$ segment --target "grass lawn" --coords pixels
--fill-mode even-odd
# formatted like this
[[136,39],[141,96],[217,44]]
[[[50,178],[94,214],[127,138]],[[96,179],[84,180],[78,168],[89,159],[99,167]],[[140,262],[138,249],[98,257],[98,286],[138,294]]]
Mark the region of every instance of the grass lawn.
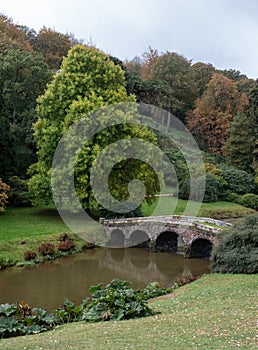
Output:
[[[230,218],[234,218],[241,217],[255,213],[255,211],[251,209],[247,208],[235,203],[221,201],[210,203],[202,203],[201,205],[197,202],[178,199],[175,197],[159,197],[150,207],[144,202],[142,206],[142,211],[145,216],[153,215],[159,201],[158,211],[154,215],[180,215],[184,214],[187,215],[191,215],[191,212],[196,213],[195,209],[200,207],[199,211],[197,212],[197,216],[202,217],[209,217],[217,219]],[[185,209],[188,202],[188,210],[185,214]]]
[[0,340],[0,347],[6,350],[37,349],[72,349],[103,350],[120,349],[155,350],[159,349],[174,350],[194,349],[198,350],[231,349],[246,349],[251,350],[256,349],[256,317],[257,275],[226,275],[212,274],[204,277],[192,283],[177,289],[173,294],[158,298],[151,302],[152,307],[161,312],[154,316],[126,321],[87,324],[83,322],[70,324],[58,327],[52,331],[36,335]]
[[53,209],[43,209],[31,207],[29,208],[8,208],[4,213],[0,215],[0,241],[15,239],[21,239],[31,237],[36,237],[63,232],[69,232],[69,228],[65,225],[59,216],[58,212]]
[[[37,253],[38,246],[42,243],[49,242],[57,246],[59,239],[60,233],[66,232],[70,234],[74,241],[78,250],[82,248],[85,243],[86,242],[77,236],[77,235],[70,233],[70,229],[64,224],[56,210],[52,209],[44,209],[29,207],[31,208],[8,208],[4,213],[0,215],[0,266],[2,260],[4,265],[14,265],[15,263],[24,261],[23,255],[25,251],[31,250]],[[91,230],[90,222],[88,229]]]

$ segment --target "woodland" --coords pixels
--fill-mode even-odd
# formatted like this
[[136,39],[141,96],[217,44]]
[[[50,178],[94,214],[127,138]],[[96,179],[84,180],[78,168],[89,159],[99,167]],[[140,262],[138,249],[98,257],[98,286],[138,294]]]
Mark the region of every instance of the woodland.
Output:
[[[70,33],[63,34],[45,26],[37,32],[29,27],[16,24],[5,15],[0,15],[0,123],[1,127],[0,150],[0,207],[3,211],[7,204],[13,206],[25,206],[33,204],[50,204],[52,200],[49,176],[53,154],[59,139],[71,123],[84,115],[104,106],[121,102],[136,102],[154,105],[175,115],[191,132],[203,153],[206,175],[206,188],[204,202],[214,202],[220,199],[241,204],[253,209],[258,208],[258,151],[257,147],[258,113],[258,80],[251,79],[236,69],[219,70],[210,63],[199,62],[195,63],[176,52],[160,52],[150,47],[142,55],[123,62],[118,58],[108,55],[92,45],[77,39]],[[145,128],[136,128],[132,126],[129,131],[124,128],[116,132],[127,137],[139,137],[156,142],[174,164],[179,184],[179,197],[187,200],[189,193],[189,174],[185,160],[176,148],[159,135],[155,135]],[[146,179],[147,192],[150,197],[159,191],[158,181],[145,164],[130,160],[119,165],[111,174],[111,190],[118,199],[124,199],[127,194],[125,188],[133,176],[139,179]],[[92,140],[89,153],[85,150],[77,162],[77,188],[80,199],[85,208],[96,209],[97,205],[94,201],[88,184],[89,172],[92,162],[97,156],[100,148],[113,141],[110,134],[102,135]],[[174,180],[167,173],[165,185],[174,187]]]

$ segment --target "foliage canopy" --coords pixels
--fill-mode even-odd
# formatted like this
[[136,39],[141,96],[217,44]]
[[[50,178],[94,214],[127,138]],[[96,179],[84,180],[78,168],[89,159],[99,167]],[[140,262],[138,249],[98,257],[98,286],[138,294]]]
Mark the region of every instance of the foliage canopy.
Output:
[[[34,126],[36,143],[38,148],[38,161],[30,170],[33,175],[30,181],[30,187],[35,196],[35,201],[51,202],[52,198],[50,182],[52,161],[54,153],[60,139],[72,124],[83,117],[87,119],[86,128],[94,128],[94,113],[90,113],[108,105],[115,105],[121,102],[135,102],[134,96],[126,94],[124,73],[120,66],[115,64],[109,57],[95,48],[76,44],[69,52],[62,64],[60,73],[55,75],[53,81],[49,84],[45,94],[38,99],[38,105],[37,109],[39,117]],[[145,127],[141,127],[128,123],[128,119],[133,124],[133,119],[127,118],[126,124],[123,124],[123,115],[121,115],[121,123],[116,127],[105,128],[107,116],[100,122],[103,128],[99,133],[93,136],[78,155],[75,170],[75,187],[81,202],[85,208],[91,208],[97,205],[93,198],[90,185],[90,169],[102,148],[120,139],[141,138],[155,143],[156,137]],[[127,185],[134,175],[139,179],[149,178],[149,195],[154,194],[158,188],[158,183],[149,176],[152,172],[146,164],[141,164],[136,160],[129,159],[128,161],[121,161],[111,173],[109,178],[111,183],[111,191],[118,200],[125,199],[128,195]]]

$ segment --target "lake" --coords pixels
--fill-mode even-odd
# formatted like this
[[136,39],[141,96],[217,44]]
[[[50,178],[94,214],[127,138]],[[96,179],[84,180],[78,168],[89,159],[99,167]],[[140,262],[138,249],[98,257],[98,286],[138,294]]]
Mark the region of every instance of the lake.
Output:
[[66,298],[78,304],[89,294],[88,290],[90,286],[95,285],[101,282],[105,284],[110,282],[113,278],[117,278],[127,280],[132,282],[132,288],[142,288],[152,281],[159,281],[163,286],[168,287],[174,283],[175,279],[190,272],[194,276],[210,272],[209,267],[209,260],[205,259],[185,259],[182,254],[174,254],[162,252],[155,253],[141,248],[114,249],[108,248],[94,248],[78,254],[68,256],[57,260],[47,261],[34,267],[15,267],[0,271],[0,303],[14,303],[23,300],[27,301],[32,307],[39,307],[51,311],[55,308],[60,306]]

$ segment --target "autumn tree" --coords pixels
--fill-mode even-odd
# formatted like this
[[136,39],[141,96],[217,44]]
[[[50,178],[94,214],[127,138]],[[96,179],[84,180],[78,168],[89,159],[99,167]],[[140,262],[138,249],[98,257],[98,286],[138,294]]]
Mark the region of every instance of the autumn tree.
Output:
[[[38,162],[32,166],[31,171],[30,187],[36,202],[48,203],[52,201],[52,192],[50,182],[53,156],[59,141],[70,125],[84,117],[87,119],[86,128],[94,127],[94,122],[97,114],[91,113],[94,111],[98,112],[99,108],[123,102],[135,101],[134,95],[128,96],[125,88],[126,84],[123,71],[120,66],[115,64],[109,57],[95,48],[78,45],[69,51],[68,57],[63,60],[60,73],[55,75],[53,80],[44,94],[38,99],[38,119],[34,126],[36,143],[38,148]],[[123,113],[119,112],[121,124],[116,127],[105,128],[106,123],[110,117],[105,115],[97,124],[103,125],[103,130],[94,136],[85,146],[78,156],[75,168],[70,170],[75,174],[75,186],[80,200],[84,208],[91,208],[97,205],[90,184],[90,174],[91,168],[102,148],[121,139],[140,138],[155,142],[156,138],[146,127],[139,127],[129,123],[123,124]],[[130,159],[120,162],[113,168],[109,177],[111,191],[118,200],[125,199],[128,195],[128,184],[132,178],[147,179],[148,190],[146,194],[151,195],[157,191],[157,184],[154,176],[148,166],[136,160]],[[66,187],[61,173],[60,187]],[[107,157],[107,162],[113,160],[111,159]],[[69,143],[68,148],[73,146]],[[104,170],[99,168],[100,173]],[[84,131],[79,130],[85,135]]]
[[12,20],[6,16],[2,14],[0,14],[0,51],[3,53],[7,52],[10,49],[20,49],[28,51],[32,51],[32,47],[27,37],[25,32],[21,29],[21,27],[15,24],[14,24]]
[[229,165],[236,167],[237,169],[244,170],[248,172],[252,171],[253,155],[255,144],[255,139],[253,134],[253,130],[254,126],[251,118],[247,116],[242,112],[238,112],[231,123],[229,129],[229,137],[226,142],[226,148],[225,146],[226,155],[226,159]]
[[236,83],[220,74],[215,73],[208,84],[207,89],[201,98],[197,99],[194,110],[188,114],[187,121],[187,125],[189,129],[196,137],[199,143],[204,147],[208,149],[211,153],[225,155],[225,145],[226,141],[229,136],[229,129],[231,122],[238,111],[242,111],[244,109],[248,102],[246,95],[238,92]]
[[75,39],[67,34],[63,34],[49,28],[43,27],[39,32],[34,43],[34,48],[41,53],[44,57],[46,62],[50,67],[50,68],[54,70],[58,70],[64,57],[65,57],[72,46],[72,41]]
[[152,72],[153,68],[157,62],[159,58],[160,55],[157,49],[153,49],[153,48],[149,46],[148,50],[143,53],[142,58],[141,75],[141,77],[145,80],[153,79],[152,78]]

